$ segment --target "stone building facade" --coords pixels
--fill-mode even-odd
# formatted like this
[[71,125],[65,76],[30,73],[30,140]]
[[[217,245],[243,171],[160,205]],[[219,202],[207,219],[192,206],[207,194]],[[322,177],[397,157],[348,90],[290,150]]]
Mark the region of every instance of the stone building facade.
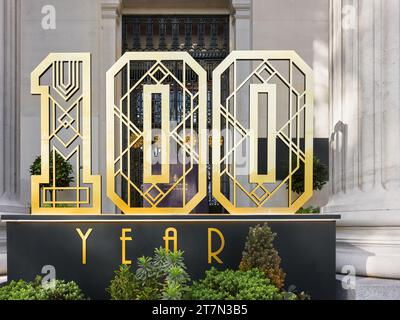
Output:
[[[326,187],[315,195],[310,204],[321,206],[324,212],[343,214],[337,230],[337,269],[340,273],[344,265],[354,265],[358,275],[399,278],[400,260],[397,250],[400,239],[399,213],[396,197],[400,184],[400,150],[398,146],[400,110],[398,103],[400,78],[399,57],[399,23],[400,6],[397,0],[208,0],[201,1],[184,0],[69,0],[0,0],[0,112],[0,214],[28,213],[30,205],[30,181],[29,168],[40,149],[40,128],[39,97],[30,95],[30,73],[49,52],[90,52],[92,56],[92,98],[93,172],[105,176],[106,167],[105,132],[105,73],[122,54],[122,17],[129,15],[226,15],[229,19],[229,50],[294,50],[313,68],[315,81],[314,137],[326,143],[326,158],[329,163],[330,179]],[[0,240],[0,273],[6,273],[5,231],[1,225]],[[103,212],[115,213],[115,207],[103,192]],[[102,179],[104,191],[106,179]]]

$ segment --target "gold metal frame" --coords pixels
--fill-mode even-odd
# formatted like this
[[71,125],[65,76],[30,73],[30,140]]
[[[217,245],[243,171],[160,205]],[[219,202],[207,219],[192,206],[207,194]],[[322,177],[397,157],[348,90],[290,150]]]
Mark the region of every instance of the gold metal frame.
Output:
[[[43,60],[31,74],[31,93],[41,95],[41,174],[31,176],[31,205],[33,214],[63,214],[67,213],[80,214],[101,214],[101,176],[91,174],[91,68],[90,53],[51,53]],[[77,163],[76,186],[64,187],[56,187],[55,170],[55,158],[56,152],[66,160],[76,155]],[[57,200],[57,191],[72,190],[76,191],[76,200]],[[52,68],[52,86],[40,85],[41,77]],[[66,141],[61,137],[60,132],[63,128],[74,132],[72,138]],[[53,139],[58,141],[69,153],[65,154],[52,143]],[[50,173],[49,156],[50,151],[53,156],[53,169]],[[65,84],[64,63],[68,66],[68,80]],[[51,173],[53,177],[53,185],[45,188],[42,184],[49,184]],[[52,192],[52,200],[47,200],[46,191]],[[71,114],[73,109],[77,110],[75,119]],[[57,118],[57,111],[61,111],[62,115]],[[81,192],[85,192],[86,196],[82,199]],[[63,204],[71,207],[58,207]],[[79,173],[82,165],[82,177]],[[71,101],[75,96],[75,100]]]
[[[313,76],[311,68],[293,51],[233,51],[213,72],[213,149],[212,153],[213,165],[213,196],[232,214],[294,213],[309,200],[313,192]],[[256,106],[258,92],[267,92],[272,108],[268,107],[269,126],[274,125],[271,121],[276,121],[275,102],[274,97],[275,91],[268,82],[276,74],[288,87],[290,91],[289,107],[290,113],[289,118],[283,127],[268,131],[268,145],[271,146],[270,140],[280,139],[289,147],[289,175],[272,190],[265,186],[265,182],[271,182],[275,175],[274,163],[268,167],[268,173],[265,177],[258,175],[256,163],[255,148],[257,141],[257,135],[251,126],[258,126],[258,121],[253,114],[259,106]],[[249,128],[245,128],[236,117],[236,91],[246,82],[253,76],[257,77],[264,83],[251,87],[249,109],[251,113]],[[236,150],[246,138],[251,142],[250,157],[249,183],[255,182],[251,190],[246,190],[236,178]],[[229,108],[221,104],[221,75],[232,65],[234,69],[233,80],[234,112],[230,112]],[[222,135],[221,116],[234,127],[235,135],[233,148],[226,150],[225,156],[221,159],[221,150],[220,143]],[[305,81],[304,85],[305,91],[298,94],[298,101],[295,113],[292,113],[292,99],[291,95],[294,89],[292,85],[292,78],[293,64],[304,74]],[[299,168],[299,161],[304,162],[304,193],[292,202],[291,184],[292,176]],[[266,202],[279,190],[286,187],[288,183],[288,207],[265,207]],[[304,152],[300,149],[299,137],[296,142],[292,142],[292,121],[296,121],[298,131],[301,113],[304,113],[305,126],[304,131],[304,141],[305,145]],[[237,62],[242,60],[256,63],[258,67],[252,69],[250,73],[240,85],[237,84]],[[286,79],[278,70],[271,65],[270,60],[289,60],[289,75],[290,79]],[[221,178],[225,173],[228,177],[233,186],[233,195],[228,199],[221,191]],[[238,187],[251,201],[254,206],[237,206],[236,191]],[[230,173],[225,162],[228,158],[226,154],[230,155],[233,160],[234,174]],[[267,149],[269,159],[276,157],[275,148],[271,147]],[[266,68],[272,76],[265,80],[260,73]],[[297,165],[292,168],[292,153],[297,156]],[[285,134],[283,129],[289,125],[289,137]],[[236,130],[242,135],[238,143],[236,137]],[[305,104],[300,106],[299,101],[305,97]],[[257,196],[257,190],[262,190],[263,196]],[[240,108],[247,108],[242,104]]]
[[[294,213],[309,200],[313,192],[313,76],[311,68],[293,51],[233,51],[213,72],[213,95],[212,170],[213,196],[232,214]],[[155,214],[188,214],[206,195],[206,163],[207,155],[206,112],[206,71],[186,52],[127,52],[107,72],[106,98],[107,106],[107,195],[124,213]],[[31,177],[31,202],[33,214],[101,214],[101,176],[91,174],[91,77],[89,53],[50,53],[31,74],[31,93],[41,95],[41,175]],[[144,158],[143,182],[152,186],[143,191],[138,186],[132,186],[150,203],[151,207],[132,207],[118,195],[115,184],[116,164],[114,153],[116,146],[114,116],[127,125],[134,134],[134,140],[129,142],[127,149],[143,140]],[[116,76],[125,66],[130,73],[130,61],[154,61],[153,66],[145,73],[155,79],[156,85],[143,84],[144,111],[143,116],[143,131],[139,130],[119,109],[123,98],[115,103]],[[159,207],[160,201],[182,181],[185,187],[186,168],[180,178],[165,192],[158,185],[170,183],[169,139],[174,139],[181,148],[190,155],[191,171],[195,162],[198,167],[198,192],[186,202],[185,188],[182,188],[184,205],[180,207]],[[250,84],[248,109],[251,115],[247,129],[236,116],[236,96],[233,113],[221,103],[221,75],[233,65],[233,96],[243,83],[237,86],[237,62],[243,60],[253,62],[263,60],[245,79],[255,76],[262,80],[260,84]],[[169,86],[162,83],[168,75],[174,76],[162,61],[182,61],[184,68],[189,67],[198,75],[198,91],[193,94],[186,88],[185,75],[182,82],[175,78],[184,91],[191,96],[191,108],[189,113],[183,108],[183,121],[171,130],[169,118]],[[225,165],[226,155],[221,159],[221,141],[223,141],[221,123],[222,116],[234,129],[235,145],[224,153],[234,159],[233,167],[235,167],[236,149],[247,138],[250,146],[248,182],[253,185],[251,191],[243,188],[235,175],[230,174]],[[162,126],[160,142],[162,163],[161,175],[153,175],[151,171],[151,96],[156,93],[161,94]],[[268,162],[267,174],[258,174],[257,165],[258,125],[258,97],[261,92],[267,94],[268,108],[267,134],[268,144],[267,152]],[[55,157],[57,153],[67,161],[76,154],[78,169],[82,164],[82,176],[77,169],[76,186],[60,187],[56,185],[48,186],[51,173],[55,182]],[[291,190],[292,176],[299,168],[301,161],[304,166],[304,191],[296,200],[288,190],[288,205],[284,207],[266,207],[268,200],[279,190],[286,186]],[[276,128],[277,102],[277,89],[275,84],[269,82],[273,75],[278,76],[289,89],[290,94],[288,119],[283,126]],[[267,184],[276,183],[276,142],[278,138],[289,147],[289,175],[272,190]],[[304,92],[295,91],[292,81],[293,65],[304,75]],[[271,65],[272,60],[289,60],[289,80],[285,78],[278,70]],[[229,199],[221,191],[221,176],[228,175],[233,187],[233,194]],[[240,188],[252,202],[252,206],[239,206],[236,202],[236,188]],[[74,190],[77,197],[73,200],[58,200],[56,194],[62,190]],[[193,115],[198,112],[198,151],[194,146]],[[299,143],[300,119],[304,115],[304,152]],[[75,131],[72,138],[67,141],[57,134],[62,128]],[[41,77],[51,69],[52,85],[40,85]],[[296,123],[297,141],[292,140],[292,123]],[[158,81],[153,75],[158,70],[162,70],[164,77]],[[266,69],[272,75],[266,79],[261,77],[261,72]],[[293,112],[292,91],[297,96],[297,103]],[[191,127],[188,131],[182,123],[191,120]],[[50,151],[53,156],[53,172],[50,172]],[[150,194],[152,188],[160,193],[154,197]],[[236,136],[238,129],[242,137],[237,144]],[[184,128],[182,137],[177,133],[180,126]],[[78,108],[75,119],[70,111]],[[292,166],[292,154],[298,163]],[[58,204],[67,204],[72,207],[59,207]],[[133,91],[128,79],[128,92]],[[52,199],[46,199],[50,191]],[[57,117],[56,108],[62,115]],[[261,189],[263,196],[256,194]],[[51,142],[57,139],[57,145]],[[127,93],[128,105],[130,97]],[[119,147],[122,151],[121,139]]]
[[[107,72],[107,172],[107,195],[124,214],[157,214],[161,213],[170,214],[188,214],[206,195],[206,151],[207,146],[206,125],[206,71],[186,52],[126,52]],[[151,176],[151,168],[146,164],[149,162],[148,155],[149,146],[144,147],[146,160],[144,161],[145,173],[144,180],[151,183],[151,187],[142,191],[141,186],[137,186],[131,181],[130,177],[123,174],[122,170],[115,170],[115,166],[123,153],[129,152],[129,148],[142,138],[145,145],[151,141],[151,133],[145,130],[152,121],[148,119],[151,114],[151,104],[147,96],[151,92],[162,93],[162,116],[163,122],[162,127],[161,142],[163,146],[168,146],[169,139],[174,139],[190,156],[192,170],[194,161],[198,166],[198,190],[195,196],[185,203],[185,188],[182,188],[184,205],[180,207],[162,207],[158,206],[165,196],[181,182],[185,185],[186,172],[164,193],[158,185],[170,181],[168,170],[169,160],[169,154],[163,154],[168,162],[163,164],[162,176]],[[130,61],[153,61],[154,63],[145,74],[151,76],[157,84],[150,87],[144,87],[144,123],[147,127],[141,132],[121,111],[122,99],[128,98],[127,104],[130,108],[130,94],[126,94],[119,101],[115,106],[115,77],[125,66],[130,73]],[[192,104],[190,113],[185,115],[185,106],[183,117],[184,121],[190,120],[193,126],[193,113],[198,111],[198,152],[194,150],[193,127],[190,132],[190,139],[184,139],[178,135],[177,130],[183,123],[178,123],[175,129],[171,130],[166,120],[169,119],[169,100],[167,106],[167,87],[161,83],[168,75],[172,76],[191,98]],[[182,84],[161,61],[182,61],[184,67],[189,66],[198,76],[198,92],[194,95],[186,88],[184,79]],[[130,207],[130,193],[128,188],[128,202],[124,201],[116,191],[115,178],[119,173],[127,181],[129,188],[134,188],[152,206],[148,207]],[[122,122],[134,133],[134,140],[128,144],[128,148],[123,149],[120,138],[119,155],[115,157],[116,146],[114,116]],[[152,75],[160,69],[165,75],[162,79],[158,80]],[[128,76],[127,85],[129,93],[138,85],[131,86]],[[152,197],[149,192],[154,188],[158,191],[158,196]],[[198,98],[198,104],[194,108],[193,101]],[[187,133],[183,133],[184,138]],[[182,74],[185,75],[185,69]]]

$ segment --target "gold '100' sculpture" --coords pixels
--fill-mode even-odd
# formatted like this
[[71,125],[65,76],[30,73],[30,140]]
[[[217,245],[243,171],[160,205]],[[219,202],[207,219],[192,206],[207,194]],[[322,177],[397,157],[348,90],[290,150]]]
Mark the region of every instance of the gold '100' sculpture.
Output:
[[[89,53],[50,53],[31,74],[31,93],[40,95],[41,105],[41,174],[32,176],[31,187],[31,207],[32,213],[43,214],[53,213],[58,214],[70,213],[77,214],[97,214],[101,212],[101,176],[91,175],[91,62]],[[75,176],[73,186],[57,185],[58,175],[56,161],[57,157],[65,161],[69,161],[74,168]]]
[[[212,130],[207,133],[207,101],[211,95],[207,88],[207,73],[187,52],[127,52],[111,67],[106,76],[107,156],[107,195],[124,214],[189,214],[208,193],[207,178],[208,155],[212,160],[212,195],[230,214],[294,213],[312,196],[313,184],[313,70],[293,51],[233,51],[212,73]],[[101,214],[101,193],[100,176],[91,175],[91,151],[90,53],[52,53],[31,73],[32,93],[41,95],[41,174],[32,178],[32,214],[90,213]],[[74,181],[68,186],[57,185],[57,156],[71,163],[75,173]],[[293,175],[304,173],[304,192],[299,195],[292,192]],[[285,204],[278,200],[286,192]]]

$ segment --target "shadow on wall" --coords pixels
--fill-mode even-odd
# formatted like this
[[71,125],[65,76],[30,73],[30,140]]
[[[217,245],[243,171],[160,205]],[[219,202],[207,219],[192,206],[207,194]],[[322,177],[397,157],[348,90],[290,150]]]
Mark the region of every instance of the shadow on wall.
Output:
[[[342,122],[343,121],[338,121],[335,125],[330,137],[331,162],[330,171],[331,182],[333,186],[333,191],[336,192],[336,185],[335,181],[340,181],[341,190],[344,188],[344,184],[346,171],[346,161],[342,161],[342,159],[346,159],[347,154],[348,140],[348,125]],[[336,168],[336,166],[340,166],[340,168]],[[340,176],[337,175],[340,174]]]

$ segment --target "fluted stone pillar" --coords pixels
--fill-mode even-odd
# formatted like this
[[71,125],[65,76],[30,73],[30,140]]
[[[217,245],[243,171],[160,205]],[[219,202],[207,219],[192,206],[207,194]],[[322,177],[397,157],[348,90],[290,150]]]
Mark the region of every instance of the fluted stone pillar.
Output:
[[[252,0],[232,0],[231,4],[233,28],[233,43],[230,45],[236,50],[252,50],[252,30],[253,26],[252,19]],[[235,153],[235,161],[237,173],[236,179],[244,186],[248,186],[249,183],[246,174],[249,164],[248,147],[245,151],[239,148],[239,152]],[[249,95],[245,92],[240,92],[237,94],[236,107],[237,105],[236,117],[240,123],[247,127],[249,122],[249,113],[247,108],[241,108],[237,106],[247,106],[249,102]],[[237,82],[243,81],[252,71],[252,66],[250,62],[243,62],[236,65],[236,74]],[[236,193],[236,205],[242,207],[251,206],[252,202],[247,196],[241,193]],[[234,185],[230,181],[231,201],[234,199]],[[232,141],[234,140],[234,134],[232,131],[230,134]]]
[[233,17],[233,21],[234,41],[233,46],[234,50],[252,50],[252,13],[251,0],[231,0],[231,5]]
[[[20,165],[19,114],[19,36],[20,25],[19,14],[20,0],[0,0],[0,23],[1,27],[0,36],[0,215],[8,214],[25,213],[29,210],[21,201],[20,194]],[[7,270],[6,265],[6,235],[5,224],[0,221],[0,275],[5,274]]]
[[104,173],[102,177],[102,213],[113,213],[117,210],[115,206],[106,194],[107,187],[106,166],[106,99],[106,79],[105,75],[109,68],[118,60],[121,55],[121,27],[120,23],[121,17],[121,0],[101,0],[101,75],[102,79],[99,90],[102,96],[100,102],[102,112],[99,113],[99,121],[101,130],[99,130],[99,162],[101,170]]
[[19,160],[20,156],[19,127],[19,53],[19,5],[20,1],[10,0],[0,0],[0,24],[5,27],[0,34],[0,129],[0,213],[19,213],[27,211],[20,201],[20,191]]
[[337,226],[337,271],[341,272],[344,265],[353,265],[358,276],[400,278],[400,203],[398,199],[400,195],[400,35],[400,2],[396,0],[331,0],[330,8],[331,12],[330,48],[331,52],[330,76],[331,80],[330,109],[330,172],[331,194],[330,201],[323,209],[323,213],[339,213],[342,217]]

